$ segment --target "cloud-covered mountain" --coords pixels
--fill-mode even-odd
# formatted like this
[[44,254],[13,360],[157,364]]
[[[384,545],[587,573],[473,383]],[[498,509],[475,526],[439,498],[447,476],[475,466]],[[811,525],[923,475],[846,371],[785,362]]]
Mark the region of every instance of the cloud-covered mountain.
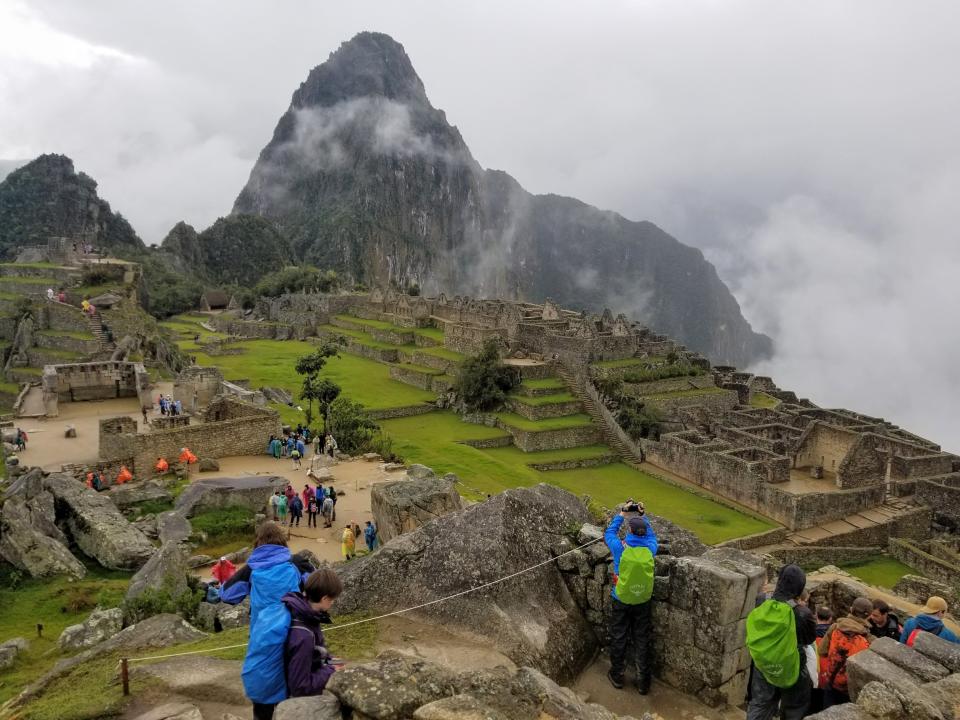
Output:
[[636,222],[567,197],[529,194],[506,172],[483,169],[474,159],[459,132],[428,100],[424,87],[402,46],[384,34],[362,33],[340,47],[325,63],[313,69],[292,99],[234,205],[234,213],[261,215],[275,222],[290,240],[297,258],[341,273],[367,285],[391,284],[400,288],[416,283],[425,290],[541,301],[549,296],[566,306],[598,311],[606,306],[628,312],[652,327],[677,338],[717,361],[745,364],[771,352],[770,339],[751,330],[736,301],[699,250],[684,245],[649,222]]

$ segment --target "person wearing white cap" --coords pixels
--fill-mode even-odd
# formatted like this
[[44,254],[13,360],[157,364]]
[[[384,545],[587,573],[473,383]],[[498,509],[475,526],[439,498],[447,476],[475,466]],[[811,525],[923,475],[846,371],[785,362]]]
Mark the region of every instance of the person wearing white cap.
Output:
[[947,641],[954,643],[960,643],[960,638],[950,630],[943,625],[943,618],[948,610],[948,604],[941,596],[930,596],[918,615],[908,620],[904,624],[900,642],[912,647],[917,635],[921,631],[929,632]]

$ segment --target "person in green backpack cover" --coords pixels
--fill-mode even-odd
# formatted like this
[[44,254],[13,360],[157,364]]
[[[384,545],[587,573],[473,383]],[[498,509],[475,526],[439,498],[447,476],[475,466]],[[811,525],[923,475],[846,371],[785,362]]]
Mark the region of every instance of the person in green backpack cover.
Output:
[[746,644],[753,661],[753,670],[750,685],[750,699],[747,710],[747,720],[772,720],[779,707],[781,720],[799,720],[807,714],[810,702],[812,683],[806,668],[804,647],[816,641],[816,621],[812,611],[804,604],[798,602],[806,583],[805,572],[796,565],[786,565],[781,569],[772,597],[759,604],[747,617]]
[[[652,627],[651,606],[654,578],[654,558],[658,549],[658,540],[652,527],[645,517],[643,504],[628,499],[619,513],[613,517],[604,534],[604,539],[613,556],[614,585],[612,591],[612,607],[609,632],[611,666],[607,677],[616,689],[623,688],[628,639],[632,637],[635,648],[636,686],[639,693],[644,696],[649,692],[651,677]],[[620,540],[620,530],[626,520],[628,527],[624,539]]]

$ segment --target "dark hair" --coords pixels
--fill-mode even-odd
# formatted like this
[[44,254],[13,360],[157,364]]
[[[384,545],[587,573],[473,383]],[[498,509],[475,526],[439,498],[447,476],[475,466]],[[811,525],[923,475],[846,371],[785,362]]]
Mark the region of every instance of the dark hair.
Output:
[[889,613],[890,609],[889,605],[882,599],[873,599],[872,604],[874,609],[884,614]]
[[287,546],[287,538],[286,533],[282,527],[277,523],[273,521],[265,521],[256,529],[256,538],[254,544],[255,548],[264,545],[274,545]]
[[826,606],[821,606],[817,608],[817,618],[822,621],[826,621],[830,620],[834,616],[830,608]]
[[331,568],[322,568],[310,574],[305,583],[303,592],[308,601],[315,602],[319,602],[325,597],[336,598],[343,592],[343,583],[336,573]]

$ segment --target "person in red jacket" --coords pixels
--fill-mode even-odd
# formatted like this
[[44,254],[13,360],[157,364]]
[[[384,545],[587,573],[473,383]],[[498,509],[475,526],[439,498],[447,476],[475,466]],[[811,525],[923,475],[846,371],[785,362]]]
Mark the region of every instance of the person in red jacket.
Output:
[[327,650],[321,626],[332,622],[328,614],[330,608],[343,589],[342,581],[332,569],[322,568],[311,573],[304,584],[302,593],[287,593],[281,600],[289,611],[291,619],[284,651],[284,661],[288,695],[292,697],[319,695],[340,664]]
[[236,569],[235,565],[224,556],[223,555],[213,567],[211,571],[212,577],[218,581],[222,585],[228,581],[235,573]]

